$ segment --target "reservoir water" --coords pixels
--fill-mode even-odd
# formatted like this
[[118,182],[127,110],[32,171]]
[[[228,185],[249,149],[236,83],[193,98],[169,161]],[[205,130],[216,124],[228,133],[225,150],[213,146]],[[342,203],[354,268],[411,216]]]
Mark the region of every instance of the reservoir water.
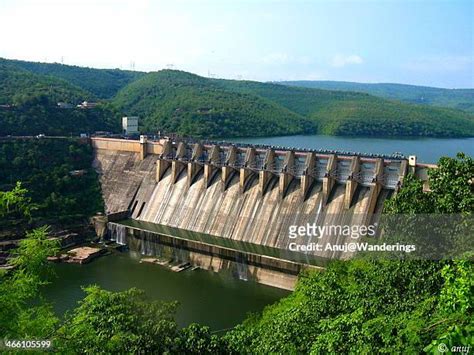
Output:
[[463,152],[474,157],[474,138],[395,138],[351,137],[332,136],[322,135],[300,135],[298,136],[264,137],[254,138],[232,138],[226,140],[234,142],[276,145],[287,147],[319,149],[341,150],[355,152],[379,154],[390,154],[399,152],[405,155],[417,155],[418,161],[426,163],[436,163],[440,157],[445,156],[453,157],[459,152]]
[[239,280],[225,273],[218,273],[202,270],[188,270],[178,273],[171,271],[167,268],[147,263],[140,263],[136,255],[126,252],[101,257],[86,265],[70,264],[55,264],[55,269],[57,276],[44,290],[45,297],[53,303],[56,314],[61,315],[67,310],[73,309],[84,296],[81,286],[96,284],[107,290],[114,291],[124,290],[134,287],[144,290],[150,300],[178,301],[179,305],[176,318],[179,325],[184,326],[194,322],[210,326],[214,331],[232,327],[244,320],[249,312],[255,312],[260,311],[266,306],[289,294],[287,291],[255,283]]

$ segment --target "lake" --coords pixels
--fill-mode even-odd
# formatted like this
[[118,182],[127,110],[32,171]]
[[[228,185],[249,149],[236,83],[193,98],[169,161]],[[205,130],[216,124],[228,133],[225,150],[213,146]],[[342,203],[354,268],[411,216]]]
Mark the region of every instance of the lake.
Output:
[[378,154],[390,154],[399,152],[407,156],[412,155],[416,155],[419,162],[430,163],[436,163],[440,157],[445,156],[454,157],[457,152],[463,152],[474,157],[474,138],[384,138],[362,137],[349,137],[318,135],[298,135],[296,136],[265,137],[251,138],[232,138],[226,140],[234,142],[277,145],[296,148],[325,149]]

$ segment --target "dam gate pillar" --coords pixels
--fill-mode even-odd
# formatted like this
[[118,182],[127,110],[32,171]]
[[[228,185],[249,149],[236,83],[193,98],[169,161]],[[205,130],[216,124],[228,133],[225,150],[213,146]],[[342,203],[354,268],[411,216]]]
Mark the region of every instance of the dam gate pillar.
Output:
[[239,185],[241,193],[245,192],[245,190],[248,184],[248,182],[252,174],[254,174],[254,172],[250,168],[255,167],[256,161],[256,153],[255,148],[251,147],[247,149],[244,165],[244,167],[240,169],[240,174]]
[[311,186],[315,179],[314,177],[314,173],[316,158],[314,152],[309,152],[306,156],[304,169],[301,178],[301,193],[302,201],[305,201],[308,196],[309,191]]
[[235,175],[236,171],[235,167],[237,155],[237,148],[234,146],[230,146],[228,149],[226,158],[222,167],[221,176],[222,181],[223,185],[223,191],[225,191],[234,175]]
[[188,163],[187,178],[187,182],[188,186],[191,186],[197,176],[203,167],[204,162],[203,159],[204,150],[202,144],[198,143],[196,143],[193,148],[192,155],[190,160]]
[[186,168],[186,164],[184,161],[186,153],[186,147],[184,143],[180,142],[177,147],[175,158],[172,162],[172,184],[176,183],[178,178],[182,171]]
[[172,145],[170,141],[165,141],[163,144],[163,150],[158,159],[156,162],[156,182],[159,182],[163,177],[168,168],[172,165],[169,159],[172,158]]
[[211,149],[209,156],[208,161],[204,166],[204,173],[205,185],[207,189],[210,185],[215,175],[217,174],[218,170],[217,166],[220,164],[220,154],[221,150],[219,146],[218,145],[214,145]]
[[295,155],[293,151],[288,151],[286,154],[284,163],[282,171],[279,178],[279,190],[281,198],[284,198],[287,190],[290,184],[294,178],[295,160]]
[[333,187],[334,187],[336,180],[337,157],[337,156],[333,154],[329,157],[326,169],[326,172],[323,179],[323,184],[322,189],[323,197],[322,195],[323,201],[323,206],[325,206],[328,202],[329,197]]
[[275,154],[274,150],[272,149],[268,149],[265,154],[265,159],[264,164],[262,169],[259,173],[259,187],[260,193],[263,197],[267,189],[273,174],[271,171],[272,168],[274,168]]
[[354,195],[358,185],[358,179],[357,179],[360,169],[360,160],[359,156],[354,156],[351,158],[350,173],[346,183],[346,187],[344,199],[344,209],[350,209],[351,205]]

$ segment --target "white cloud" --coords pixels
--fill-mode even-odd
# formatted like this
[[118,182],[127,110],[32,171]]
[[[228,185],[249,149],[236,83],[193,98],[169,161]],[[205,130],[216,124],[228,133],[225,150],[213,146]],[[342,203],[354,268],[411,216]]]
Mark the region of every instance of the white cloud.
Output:
[[347,65],[354,64],[361,64],[363,63],[363,59],[358,55],[352,54],[354,55],[349,55],[345,56],[341,55],[335,55],[332,59],[330,64],[334,67],[343,67]]

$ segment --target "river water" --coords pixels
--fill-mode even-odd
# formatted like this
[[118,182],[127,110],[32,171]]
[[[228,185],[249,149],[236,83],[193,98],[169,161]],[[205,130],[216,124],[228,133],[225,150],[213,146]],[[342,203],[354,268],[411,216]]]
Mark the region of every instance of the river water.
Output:
[[459,152],[463,152],[474,157],[474,138],[377,138],[355,137],[347,137],[320,135],[301,135],[299,136],[265,137],[253,138],[234,138],[227,141],[247,143],[277,145],[287,147],[317,149],[342,150],[346,151],[379,154],[390,154],[399,152],[407,156],[415,154],[420,162],[429,163],[436,163],[440,157],[445,156],[453,157]]
[[107,290],[116,291],[125,290],[132,287],[144,290],[149,299],[154,300],[173,301],[177,300],[180,304],[175,318],[180,326],[184,326],[194,322],[210,326],[214,330],[220,330],[234,326],[244,320],[249,312],[255,312],[260,311],[266,306],[289,294],[288,291],[237,279],[225,273],[218,273],[202,270],[188,270],[178,273],[156,264],[140,263],[136,255],[127,252],[100,257],[86,265],[70,264],[55,264],[55,269],[57,276],[52,283],[44,288],[44,296],[53,303],[56,314],[61,315],[67,310],[73,309],[84,296],[81,286],[97,284]]

